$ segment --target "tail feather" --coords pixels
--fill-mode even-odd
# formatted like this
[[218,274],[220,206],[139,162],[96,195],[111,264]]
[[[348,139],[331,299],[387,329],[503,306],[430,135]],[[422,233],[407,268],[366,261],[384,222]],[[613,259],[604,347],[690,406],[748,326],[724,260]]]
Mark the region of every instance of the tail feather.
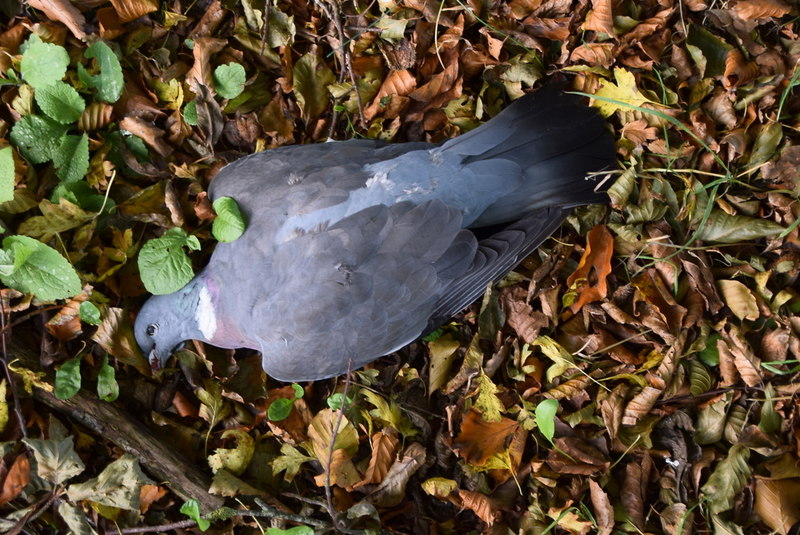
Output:
[[[460,154],[465,169],[486,176],[486,180],[496,179],[498,169],[522,168],[524,177],[519,186],[490,205],[471,226],[477,227],[497,224],[517,219],[538,208],[553,206],[567,208],[587,204],[608,202],[606,195],[595,191],[596,182],[585,178],[591,173],[613,166],[614,142],[602,118],[596,111],[581,104],[578,97],[564,94],[559,87],[551,85],[537,92],[522,97],[484,125],[445,143],[441,151]],[[507,162],[513,162],[517,166],[509,166]]]

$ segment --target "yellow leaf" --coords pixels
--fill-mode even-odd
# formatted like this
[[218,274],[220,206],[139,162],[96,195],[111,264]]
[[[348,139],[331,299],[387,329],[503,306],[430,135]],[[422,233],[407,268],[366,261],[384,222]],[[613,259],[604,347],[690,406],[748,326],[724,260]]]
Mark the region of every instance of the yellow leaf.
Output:
[[607,100],[596,99],[593,105],[596,106],[604,117],[608,117],[618,110],[625,111],[629,111],[631,107],[638,107],[646,103],[653,103],[637,89],[634,75],[628,70],[621,68],[615,68],[614,73],[616,84],[609,82],[605,82],[597,91],[595,95]]
[[484,420],[488,422],[498,422],[502,419],[501,412],[505,412],[505,407],[496,394],[498,390],[497,387],[482,370],[480,376],[478,377],[479,391],[478,397],[475,404],[475,408],[480,412]]

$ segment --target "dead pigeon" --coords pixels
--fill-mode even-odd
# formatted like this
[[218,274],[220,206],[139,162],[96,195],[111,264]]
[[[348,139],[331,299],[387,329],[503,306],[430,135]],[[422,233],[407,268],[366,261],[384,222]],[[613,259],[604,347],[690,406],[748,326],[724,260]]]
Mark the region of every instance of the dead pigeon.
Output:
[[178,293],[150,297],[139,313],[134,327],[137,341],[155,369],[161,367],[184,340],[200,340],[221,348],[251,348],[261,351],[264,371],[282,381],[316,380],[336,376],[402,348],[443,323],[479,297],[489,283],[502,277],[557,229],[574,206],[608,202],[586,175],[613,166],[614,142],[599,114],[557,88],[550,87],[519,99],[482,126],[439,145],[420,142],[393,144],[364,139],[276,148],[247,156],[224,167],[210,184],[209,196],[235,198],[249,225],[237,241],[218,244],[207,266]]

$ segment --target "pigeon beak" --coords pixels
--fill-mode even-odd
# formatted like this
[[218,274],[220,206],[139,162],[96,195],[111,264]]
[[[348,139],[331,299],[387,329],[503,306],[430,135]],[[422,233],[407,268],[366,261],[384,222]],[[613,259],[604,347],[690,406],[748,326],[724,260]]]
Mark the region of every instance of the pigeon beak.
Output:
[[161,369],[161,364],[156,351],[155,347],[148,353],[148,359],[151,369],[151,371],[155,372]]

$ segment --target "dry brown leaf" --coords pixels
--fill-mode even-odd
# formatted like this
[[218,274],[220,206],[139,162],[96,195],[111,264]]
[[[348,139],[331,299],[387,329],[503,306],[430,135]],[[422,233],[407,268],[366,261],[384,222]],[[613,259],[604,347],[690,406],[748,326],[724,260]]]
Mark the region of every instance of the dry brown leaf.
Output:
[[532,307],[527,303],[527,291],[522,288],[517,287],[501,293],[501,301],[508,325],[514,329],[519,337],[527,343],[532,343],[538,336],[541,329],[548,326],[549,322],[548,318],[540,311],[534,311]]
[[399,442],[397,438],[397,431],[391,427],[387,427],[372,436],[372,454],[366,471],[363,479],[353,487],[356,488],[369,484],[381,483],[386,476],[395,459]]
[[[761,371],[761,360],[756,356],[749,343],[737,326],[729,324],[727,330],[721,331],[722,339],[718,341],[718,348],[720,351],[720,364],[722,361],[724,352],[727,359],[732,359],[736,369],[744,382],[749,386],[753,387],[762,383],[763,379]],[[725,343],[720,345],[721,340]]]
[[82,331],[82,327],[79,312],[79,308],[81,303],[88,300],[88,291],[91,291],[89,286],[83,292],[70,299],[65,306],[60,309],[45,325],[49,333],[60,341],[64,342],[75,339]]
[[564,41],[570,36],[569,24],[571,19],[569,17],[553,18],[541,18],[533,16],[527,18],[523,21],[527,30],[536,37],[560,41]]
[[499,519],[500,513],[492,502],[490,498],[483,494],[471,491],[459,489],[458,494],[461,500],[463,507],[471,510],[475,513],[477,517],[490,526]]
[[633,459],[626,465],[626,473],[620,496],[620,500],[625,509],[628,513],[635,526],[640,530],[644,530],[645,522],[645,509],[647,490],[650,479],[653,466],[653,461],[649,454],[645,453],[641,455],[640,463]]
[[587,16],[584,25],[584,29],[604,33],[611,37],[615,36],[613,21],[613,7],[612,0],[592,0],[592,9]]
[[226,40],[207,37],[197,37],[194,42],[193,54],[194,62],[191,68],[186,74],[186,81],[194,93],[200,95],[198,85],[202,85],[208,88],[213,87],[213,67],[211,64],[211,57],[225,48],[227,44]]
[[658,132],[655,127],[648,127],[646,119],[638,119],[640,120],[631,121],[624,124],[622,130],[622,136],[633,142],[637,147],[657,138]]
[[616,439],[622,420],[624,409],[624,402],[630,388],[627,384],[619,383],[610,394],[601,394],[604,396],[599,400],[599,404],[602,418],[611,439]]
[[604,299],[607,294],[607,283],[606,279],[611,272],[611,260],[613,256],[613,247],[614,241],[612,236],[605,225],[597,225],[588,232],[586,249],[575,272],[568,277],[567,282],[571,290],[574,288],[577,298],[570,306],[572,313],[577,313],[584,304]]
[[156,126],[137,117],[125,117],[120,122],[120,128],[129,132],[139,137],[159,154],[163,157],[167,157],[173,149],[163,141],[164,131]]
[[747,61],[739,50],[734,48],[729,51],[725,60],[725,69],[722,81],[725,88],[729,90],[742,85],[746,84],[757,77],[761,71],[759,67],[754,61]]
[[372,102],[364,110],[364,116],[365,120],[370,121],[377,116],[382,107],[381,102],[386,96],[392,96],[392,100],[396,96],[408,96],[416,87],[416,78],[407,70],[391,70],[385,79]]
[[553,441],[557,449],[550,450],[546,462],[549,467],[560,474],[594,475],[607,470],[611,464],[606,455],[594,446],[579,437],[558,437]]
[[6,475],[0,491],[0,507],[14,499],[21,493],[30,480],[30,463],[26,453],[19,453],[16,457]]
[[636,425],[640,419],[649,414],[663,391],[660,389],[647,386],[640,392],[633,397],[626,407],[622,419],[622,424],[632,426]]
[[779,361],[786,360],[790,344],[791,332],[788,328],[781,327],[767,331],[762,338],[760,344],[760,350],[762,355],[766,361]]
[[424,445],[415,442],[408,446],[400,459],[392,464],[378,488],[366,497],[369,502],[381,507],[393,507],[398,505],[406,499],[406,486],[409,480],[425,462],[426,452]]
[[588,481],[589,485],[590,495],[598,530],[596,535],[608,535],[612,532],[614,524],[614,512],[613,507],[607,493],[602,488],[595,480],[591,479]]
[[146,376],[150,375],[150,364],[140,350],[134,336],[130,318],[123,308],[111,307],[102,311],[102,322],[91,339],[96,342],[106,351],[124,363],[133,366],[141,373]]
[[800,478],[772,480],[756,476],[755,487],[755,500],[754,509],[764,523],[776,532],[782,535],[788,535],[793,525],[800,521]]
[[72,33],[77,38],[81,40],[85,39],[87,34],[84,29],[86,22],[82,13],[68,0],[29,0],[28,3],[31,7],[43,11],[49,19],[63,23]]
[[[344,449],[336,449],[331,457],[330,467],[326,469],[320,474],[315,477],[315,482],[318,486],[323,487],[327,485],[329,480],[330,486],[338,486],[347,489],[351,489],[361,478],[352,461],[352,457]],[[328,480],[328,470],[331,474]]]
[[614,52],[614,45],[611,43],[587,43],[573,49],[570,56],[570,60],[574,62],[578,61],[582,61],[591,66],[596,66],[608,68],[613,64],[615,59]]
[[733,10],[741,20],[750,20],[762,18],[779,18],[792,12],[790,6],[779,0],[742,0],[733,5]]
[[158,10],[158,3],[154,0],[111,0],[112,5],[116,11],[122,23],[127,23],[147,14]]
[[161,486],[157,485],[143,484],[140,489],[139,506],[140,513],[146,513],[152,504],[167,495],[167,489]]
[[100,31],[100,35],[103,39],[112,40],[120,36],[125,32],[125,28],[123,27],[116,10],[111,7],[105,7],[97,10],[97,17]]
[[489,458],[506,450],[519,424],[515,421],[504,417],[498,422],[486,422],[477,410],[473,409],[464,414],[461,423],[461,433],[453,440],[454,449],[470,464],[476,466],[484,466]]

